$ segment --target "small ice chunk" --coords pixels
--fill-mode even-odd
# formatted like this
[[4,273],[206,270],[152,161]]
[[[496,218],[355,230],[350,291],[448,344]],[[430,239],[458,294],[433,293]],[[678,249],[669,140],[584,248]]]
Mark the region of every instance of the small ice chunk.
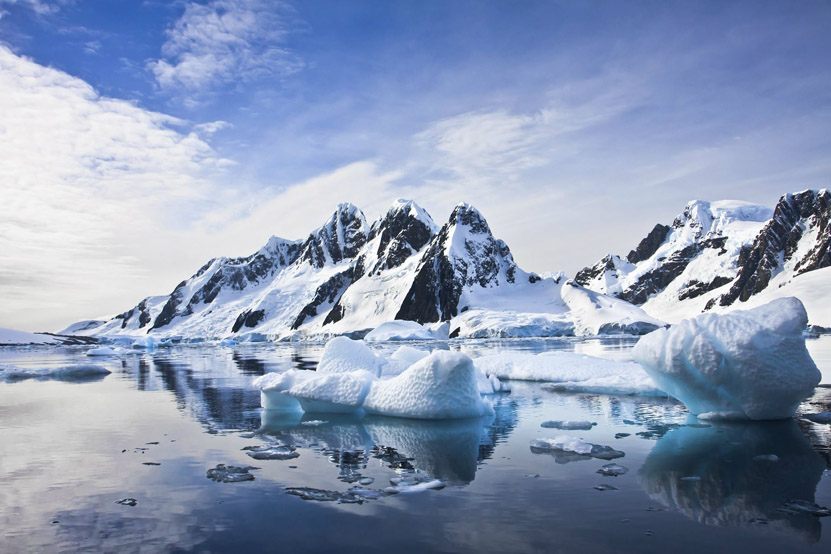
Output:
[[118,354],[113,348],[106,346],[94,348],[86,352],[86,356],[94,357],[117,356]]
[[360,504],[369,497],[351,492],[343,492],[320,489],[309,487],[289,487],[285,489],[285,493],[296,496],[309,501],[348,503],[355,503]]
[[385,359],[377,355],[362,341],[356,341],[342,336],[331,339],[326,345],[316,370],[318,374],[327,374],[348,373],[359,370],[365,370],[377,377],[381,376],[383,366],[387,363]]
[[376,378],[372,373],[364,370],[358,370],[353,372],[316,375],[293,386],[285,393],[297,399],[305,412],[351,413],[361,408]]
[[158,342],[155,337],[150,336],[146,336],[134,340],[131,346],[134,349],[140,349],[153,350]]
[[418,493],[433,489],[440,489],[446,487],[443,481],[436,479],[412,484],[402,483],[396,486],[388,487],[384,490],[385,493],[390,494],[411,494]]
[[316,427],[324,424],[328,422],[321,420],[308,420],[306,421],[302,421],[301,424],[302,425],[310,427]]
[[229,483],[255,480],[253,475],[249,473],[250,470],[259,468],[252,466],[235,466],[222,464],[218,464],[215,468],[209,469],[206,474],[207,478],[218,482]]
[[686,320],[668,329],[660,329],[641,338],[633,350],[633,356],[663,390],[682,401],[692,413],[712,418],[784,419],[791,417],[800,403],[819,383],[821,375],[806,349],[802,332],[808,322],[804,306],[797,298],[789,297],[775,300],[758,308],[721,314],[708,313]]
[[116,500],[114,503],[122,505],[130,506],[132,507],[137,505],[137,500],[133,498],[122,498],[124,499]]
[[619,490],[618,488],[608,484],[601,484],[596,486],[593,488],[599,491],[614,491]]
[[755,461],[770,462],[777,462],[779,461],[779,457],[777,455],[773,454],[769,454],[765,455],[758,455],[753,457],[754,462]]
[[480,395],[477,383],[477,371],[470,358],[459,352],[435,351],[396,377],[386,380],[375,381],[364,403],[364,409],[370,413],[390,416],[423,419],[447,419],[476,417],[493,413],[493,407]]
[[261,445],[257,446],[250,446],[243,448],[247,455],[256,460],[287,460],[299,457],[299,453],[296,452],[294,448],[286,446],[274,445]]
[[223,339],[220,343],[221,346],[235,346],[239,344],[239,341],[232,339]]
[[373,483],[374,483],[375,479],[371,477],[363,477],[359,479],[358,483],[365,486],[369,485]]
[[553,421],[546,421],[541,424],[541,428],[552,428],[560,430],[591,430],[597,423],[584,420],[578,420],[570,421],[572,420],[563,421],[555,420]]
[[605,476],[619,476],[627,473],[629,470],[627,467],[616,463],[611,463],[603,465],[600,469],[596,472]]
[[530,444],[531,451],[535,453],[554,453],[563,452],[576,454],[582,456],[609,460],[625,456],[625,453],[615,450],[608,446],[593,444],[571,436],[561,435],[552,439],[544,438],[533,439]]
[[348,493],[369,500],[373,500],[381,498],[387,495],[383,490],[366,488],[358,486],[355,486],[348,489]]

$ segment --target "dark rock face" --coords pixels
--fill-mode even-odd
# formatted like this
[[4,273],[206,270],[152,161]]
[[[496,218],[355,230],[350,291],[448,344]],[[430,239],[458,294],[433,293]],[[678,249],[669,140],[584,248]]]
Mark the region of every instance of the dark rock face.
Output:
[[382,270],[395,268],[404,263],[411,255],[420,250],[432,239],[435,234],[432,225],[432,221],[425,222],[417,218],[411,213],[412,203],[404,204],[401,209],[391,210],[383,219],[373,225],[367,238],[368,242],[380,237],[376,254],[378,261],[369,271],[370,275]]
[[[513,283],[518,269],[506,244],[494,238],[486,221],[476,209],[466,204],[461,204],[454,209],[449,220],[433,239],[422,258],[415,278],[395,318],[423,323],[449,320],[459,313],[459,300],[464,287],[476,285],[483,287],[499,286],[499,273],[504,270],[507,282]],[[463,251],[453,252],[453,247],[459,246],[455,233],[463,233]]]
[[182,281],[174,290],[165,304],[162,310],[156,319],[151,330],[161,328],[170,323],[177,314],[178,308],[182,301],[183,294],[183,290],[187,285],[187,281]]
[[657,224],[647,236],[642,240],[635,249],[629,252],[626,259],[631,263],[636,263],[650,258],[665,241],[671,229],[668,225]]
[[716,276],[711,282],[706,283],[696,280],[691,280],[684,289],[679,292],[679,300],[683,300],[691,298],[695,298],[729,283],[733,280],[733,277],[725,276]]
[[346,288],[353,283],[353,266],[346,270],[335,275],[318,287],[312,300],[299,313],[291,327],[292,331],[298,329],[304,322],[308,318],[318,315],[318,308],[324,304],[332,304],[339,300]]
[[366,222],[363,213],[352,204],[341,204],[326,224],[308,237],[301,245],[299,258],[309,263],[316,268],[322,268],[327,262],[338,263],[346,259],[354,258],[366,242]]
[[831,265],[831,193],[827,190],[816,191],[810,190],[788,195],[781,197],[774,211],[773,217],[764,227],[750,248],[742,249],[739,260],[740,273],[730,290],[719,299],[719,305],[729,306],[737,300],[744,301],[767,287],[771,278],[780,267],[780,259],[784,262],[790,261],[796,253],[797,247],[808,229],[816,229],[817,237],[813,247],[800,260],[795,260],[794,273],[796,275]]
[[243,326],[250,328],[256,327],[265,316],[264,310],[246,310],[238,316],[232,328],[232,332],[235,333],[239,331]]
[[607,271],[614,271],[616,267],[615,263],[615,259],[618,256],[607,255],[596,264],[593,266],[584,268],[577,273],[572,281],[582,286],[587,286],[593,281],[601,276]]
[[115,316],[114,319],[118,319],[122,320],[121,328],[125,329],[128,323],[134,316],[138,315],[139,328],[143,328],[150,323],[152,317],[149,312],[147,305],[148,298],[145,298],[135,307],[126,312]]

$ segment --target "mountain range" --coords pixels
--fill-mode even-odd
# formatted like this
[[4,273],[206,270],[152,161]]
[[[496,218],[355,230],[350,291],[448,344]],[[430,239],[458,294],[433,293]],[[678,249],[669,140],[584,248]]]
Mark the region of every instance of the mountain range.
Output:
[[831,325],[824,299],[831,283],[831,194],[826,190],[811,190],[783,196],[774,209],[739,201],[691,202],[670,225],[657,224],[627,256],[609,255],[568,281],[563,274],[535,274],[518,268],[506,243],[494,237],[483,215],[470,204],[459,204],[441,227],[414,201],[398,200],[371,225],[355,205],[341,203],[327,221],[301,241],[272,237],[263,248],[245,258],[213,258],[168,295],[147,297],[132,308],[105,321],[86,320],[62,330],[61,334],[103,336],[148,334],[152,336],[214,339],[231,337],[243,340],[304,340],[343,334],[358,337],[386,322],[405,319],[435,329],[447,322],[449,336],[471,338],[587,335],[617,333],[639,334],[706,310],[725,311],[797,290],[815,324]]

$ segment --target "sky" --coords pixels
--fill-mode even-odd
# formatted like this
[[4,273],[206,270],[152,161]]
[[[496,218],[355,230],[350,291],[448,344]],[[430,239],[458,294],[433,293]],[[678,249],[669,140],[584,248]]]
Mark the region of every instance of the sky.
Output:
[[657,223],[670,223],[689,200],[739,199],[773,206],[782,194],[831,184],[831,1],[509,1],[217,0],[0,0],[0,327],[52,332],[78,320],[120,314],[148,295],[167,294],[211,257],[247,255],[275,235],[299,240],[324,223],[339,202],[354,202],[372,222],[397,198],[415,199],[441,225],[458,202],[470,202],[484,214],[496,236],[506,241],[523,270],[574,272],[610,253],[626,254]]

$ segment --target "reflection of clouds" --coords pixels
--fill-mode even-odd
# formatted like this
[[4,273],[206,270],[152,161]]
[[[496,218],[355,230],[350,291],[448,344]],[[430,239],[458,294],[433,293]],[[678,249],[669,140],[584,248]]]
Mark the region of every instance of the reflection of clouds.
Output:
[[[825,464],[793,420],[788,421],[723,424],[705,428],[683,427],[667,434],[659,440],[639,471],[639,478],[644,489],[651,497],[667,506],[678,510],[691,519],[707,525],[724,526],[743,526],[766,521],[775,527],[793,532],[810,542],[819,541],[822,523],[815,517],[807,514],[789,515],[779,510],[786,501],[794,499],[812,501]],[[778,457],[778,462],[760,457],[772,454]],[[700,477],[699,481],[683,480],[692,476]]]

